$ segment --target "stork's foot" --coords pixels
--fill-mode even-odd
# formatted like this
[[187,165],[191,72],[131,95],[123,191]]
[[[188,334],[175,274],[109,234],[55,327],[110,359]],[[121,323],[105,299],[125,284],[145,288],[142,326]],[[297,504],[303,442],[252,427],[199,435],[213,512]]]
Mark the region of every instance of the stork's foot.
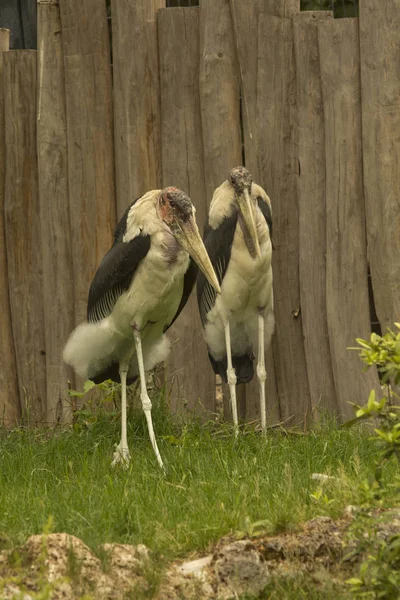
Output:
[[115,446],[115,450],[113,456],[112,465],[114,468],[117,464],[121,464],[123,468],[127,468],[130,462],[130,454],[129,449],[127,445],[121,443]]

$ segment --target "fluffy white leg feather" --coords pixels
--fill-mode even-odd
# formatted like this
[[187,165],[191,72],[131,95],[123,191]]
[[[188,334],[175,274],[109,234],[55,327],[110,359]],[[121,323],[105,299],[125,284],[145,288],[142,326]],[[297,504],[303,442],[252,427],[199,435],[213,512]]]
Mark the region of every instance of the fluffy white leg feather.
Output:
[[99,373],[103,371],[113,362],[119,362],[118,356],[122,354],[121,350],[126,344],[127,348],[133,344],[133,339],[129,340],[111,328],[107,320],[96,323],[82,323],[71,333],[63,352],[63,360],[75,370],[78,375],[85,379],[89,379]]

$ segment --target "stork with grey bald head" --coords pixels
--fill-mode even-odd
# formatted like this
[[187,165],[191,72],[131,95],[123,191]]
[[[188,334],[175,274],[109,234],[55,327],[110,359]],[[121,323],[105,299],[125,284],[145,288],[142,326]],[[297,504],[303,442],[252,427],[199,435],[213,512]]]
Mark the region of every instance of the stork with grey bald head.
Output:
[[80,324],[70,335],[63,354],[64,360],[82,377],[98,383],[110,379],[121,383],[121,440],[114,454],[113,464],[130,462],[130,455],[127,440],[126,405],[126,386],[140,377],[142,406],[145,413],[151,442],[159,464],[164,468],[155,437],[151,414],[152,405],[146,389],[145,372],[164,360],[168,355],[170,346],[165,333],[179,315],[186,303],[196,280],[198,267],[203,272],[212,289],[219,293],[220,287],[199,233],[195,218],[195,208],[186,194],[173,186],[162,190],[154,190],[135,200],[128,206],[115,231],[113,245],[101,261],[90,287],[87,310],[87,322]]
[[238,426],[236,395],[236,384],[250,382],[254,376],[253,361],[256,356],[259,387],[262,430],[266,428],[265,383],[266,379],[265,360],[265,350],[269,347],[274,327],[272,259],[272,216],[270,199],[262,188],[252,181],[252,175],[243,166],[232,169],[227,180],[214,191],[204,236],[204,243],[221,287],[221,294],[217,294],[206,278],[199,274],[197,285],[198,304],[211,364],[215,373],[220,375],[223,381],[229,383],[232,412],[236,433]]

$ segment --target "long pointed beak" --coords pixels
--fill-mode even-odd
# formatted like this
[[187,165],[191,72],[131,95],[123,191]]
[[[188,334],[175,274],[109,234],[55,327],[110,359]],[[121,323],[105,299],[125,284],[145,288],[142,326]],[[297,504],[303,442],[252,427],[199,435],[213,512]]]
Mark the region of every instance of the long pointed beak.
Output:
[[197,224],[194,217],[191,217],[187,222],[180,221],[178,222],[180,233],[176,236],[179,242],[182,246],[189,254],[193,259],[204,274],[209,282],[218,293],[221,293],[221,288],[205,247],[201,238]]
[[247,235],[245,235],[246,241],[250,254],[252,255],[256,254],[258,258],[261,258],[261,254],[257,232],[254,213],[249,193],[245,187],[243,195],[238,195],[238,203],[243,222]]

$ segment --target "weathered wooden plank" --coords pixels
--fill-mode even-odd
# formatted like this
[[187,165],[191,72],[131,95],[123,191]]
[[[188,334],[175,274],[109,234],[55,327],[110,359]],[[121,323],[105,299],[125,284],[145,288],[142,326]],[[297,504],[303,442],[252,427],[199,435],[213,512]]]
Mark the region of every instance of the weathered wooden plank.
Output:
[[116,169],[118,216],[121,216],[129,202],[149,190],[159,188],[161,181],[160,105],[159,73],[156,14],[158,9],[165,7],[165,0],[111,0],[113,48],[114,108]]
[[259,181],[256,138],[258,128],[256,119],[257,65],[257,39],[256,34],[258,22],[258,16],[263,9],[264,0],[230,0],[234,33],[241,79],[241,96],[242,108],[244,153],[246,166],[252,174],[255,181]]
[[200,95],[203,139],[207,202],[210,203],[214,189],[222,183],[232,168],[242,163],[242,143],[240,131],[240,80],[229,0],[222,0],[217,3],[213,0],[201,0],[200,5]]
[[368,254],[377,314],[383,330],[393,326],[393,322],[399,320],[400,310],[400,146],[400,7],[399,0],[386,0],[384,4],[378,4],[370,0],[364,0],[360,4],[360,30],[363,142],[364,181],[367,225]]
[[5,188],[5,138],[4,105],[3,64],[3,53],[9,49],[10,29],[0,29],[0,316],[0,327],[1,331],[0,342],[0,354],[2,358],[2,366],[0,370],[0,425],[9,426],[15,425],[21,416],[14,343],[12,332],[11,314],[8,284],[8,275],[4,218]]
[[[243,163],[242,144],[240,126],[240,75],[229,0],[222,0],[217,3],[213,0],[200,0],[200,99],[205,179],[205,191],[208,208],[214,189],[224,181],[232,168]],[[245,412],[246,395],[244,386],[238,386],[238,412],[241,417]],[[224,409],[228,408],[226,389],[224,389]]]
[[[257,151],[257,137],[259,129],[257,117],[257,37],[254,33],[258,30],[258,17],[264,6],[264,0],[230,0],[234,30],[241,80],[241,100],[243,127],[244,163],[252,174],[254,180],[268,190],[268,185],[260,179]],[[269,422],[273,423],[279,421],[279,408],[272,348],[272,345],[266,354],[267,381],[266,385],[267,405],[267,417]],[[240,418],[254,419],[259,418],[260,413],[259,400],[259,389],[257,377],[246,387],[246,406],[238,406],[241,410]]]
[[18,51],[4,52],[5,130],[6,165],[5,176],[5,220],[9,287],[13,334],[16,356],[20,399],[24,415],[37,422],[45,420],[46,410],[46,368],[45,355],[42,258],[36,151],[36,51]]
[[277,16],[290,18],[294,16],[300,12],[300,0],[263,0],[264,4],[264,10],[265,14],[273,15]]
[[38,87],[37,142],[42,248],[44,277],[43,282],[43,292],[45,309],[44,318],[46,354],[47,396],[47,422],[64,422],[69,420],[70,416],[68,392],[68,380],[73,381],[73,374],[62,361],[62,349],[74,325],[74,300],[73,271],[71,257],[70,216],[68,198],[68,169],[64,69],[60,16],[58,0],[46,1],[38,1]]
[[[158,12],[158,35],[160,50],[161,118],[162,160],[162,186],[175,185],[183,189],[188,193],[196,207],[196,219],[202,232],[207,216],[207,202],[205,196],[203,154],[201,142],[201,126],[199,88],[199,7],[192,8],[173,8],[163,9]],[[171,404],[174,411],[185,405],[191,410],[203,407],[209,410],[214,410],[215,396],[215,383],[212,369],[209,363],[206,346],[202,338],[202,329],[197,306],[196,296],[194,292],[187,305],[169,334],[174,347],[166,364],[167,388],[172,400]]]
[[116,219],[113,142],[111,67],[106,7],[105,3],[94,0],[60,0],[60,7],[65,70],[68,153],[68,178],[72,249],[74,276],[75,322],[80,322],[86,318],[86,307],[89,284],[102,257],[109,248]]
[[276,331],[273,340],[274,357],[281,414],[283,419],[293,416],[291,423],[302,424],[310,417],[310,399],[303,340],[302,321],[300,309],[299,268],[299,224],[297,186],[298,171],[297,138],[296,80],[292,20],[265,14],[259,16],[257,104],[257,116],[259,127],[258,153],[260,164],[261,180],[266,183],[268,192],[273,200],[274,216],[274,246],[273,261]]
[[348,346],[353,346],[356,336],[368,337],[370,330],[367,277],[367,264],[365,218],[362,173],[360,70],[358,24],[356,19],[340,19],[318,23],[318,32],[325,129],[327,238],[326,277],[327,317],[332,364],[339,410],[342,417],[353,416],[353,408],[347,403],[366,399],[372,388],[379,389],[376,372],[370,370],[363,375],[358,354],[347,350]]
[[318,417],[319,408],[334,413],[337,407],[328,336],[326,298],[326,192],[325,169],[325,144],[324,123],[318,41],[318,21],[332,18],[332,13],[318,11],[301,13],[294,18],[295,55],[296,61],[299,145],[298,149],[299,167],[298,185],[299,211],[299,260],[300,292],[305,354],[312,407]]

